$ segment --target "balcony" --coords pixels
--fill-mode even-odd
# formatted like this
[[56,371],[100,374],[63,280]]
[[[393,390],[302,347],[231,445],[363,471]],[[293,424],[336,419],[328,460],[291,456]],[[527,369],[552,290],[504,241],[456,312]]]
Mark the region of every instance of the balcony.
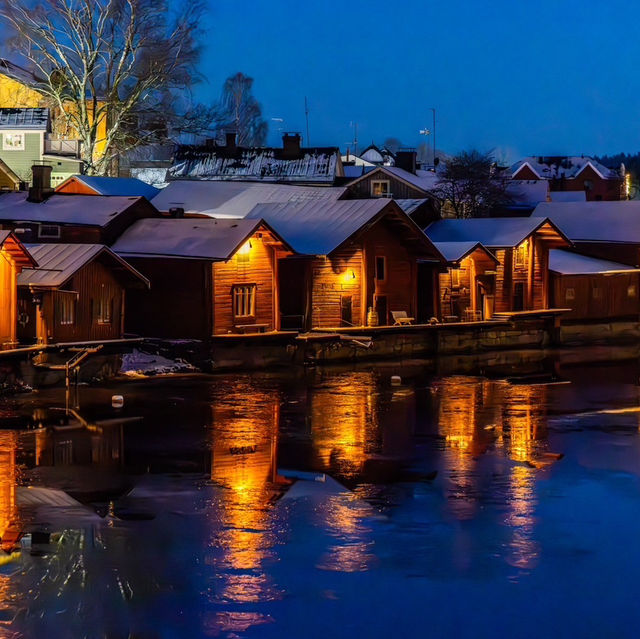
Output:
[[44,144],[44,151],[45,155],[52,155],[76,158],[80,158],[80,140],[69,140],[45,139]]

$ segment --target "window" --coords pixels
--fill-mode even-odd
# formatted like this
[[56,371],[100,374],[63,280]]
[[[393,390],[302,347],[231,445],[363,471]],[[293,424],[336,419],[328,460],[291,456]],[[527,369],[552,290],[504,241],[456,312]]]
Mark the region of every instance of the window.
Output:
[[459,268],[452,268],[450,269],[451,279],[451,285],[452,289],[455,288],[459,288],[460,286],[460,272]]
[[72,292],[58,291],[56,295],[55,304],[55,310],[56,320],[59,325],[71,325],[75,324],[76,306],[76,293]]
[[250,284],[248,285],[237,285],[232,288],[233,304],[233,310],[234,318],[255,317],[255,304],[256,284]]
[[636,297],[637,293],[637,290],[635,285],[629,285],[627,288],[627,296],[631,298]]
[[573,288],[567,288],[565,292],[565,299],[566,301],[575,300],[575,289]]
[[24,133],[3,133],[3,150],[16,151],[21,151],[25,149],[25,144]]
[[386,278],[386,258],[383,256],[377,256],[375,259],[375,279],[383,282]]
[[57,239],[60,238],[60,226],[56,225],[51,225],[41,224],[38,228],[38,238],[53,238]]
[[593,287],[592,291],[592,295],[593,299],[601,299],[602,297],[602,289],[598,287]]
[[373,180],[371,183],[371,193],[372,197],[391,197],[390,186],[389,180]]
[[591,180],[584,180],[583,184],[584,186],[585,191],[589,191],[593,189],[593,181]]
[[94,302],[95,319],[98,324],[103,325],[111,324],[112,320],[112,315],[113,301],[106,291],[102,291],[100,297]]
[[519,268],[523,268],[527,266],[528,256],[528,242],[526,241],[519,245],[516,249],[514,259],[515,257],[515,267]]

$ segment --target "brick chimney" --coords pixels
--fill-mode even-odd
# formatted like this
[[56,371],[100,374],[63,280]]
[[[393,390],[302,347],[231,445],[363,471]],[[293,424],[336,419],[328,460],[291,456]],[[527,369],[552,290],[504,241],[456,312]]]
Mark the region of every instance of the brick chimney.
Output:
[[398,150],[395,155],[395,166],[411,173],[415,175],[417,167],[417,152],[414,150]]
[[53,193],[53,189],[51,187],[51,177],[52,167],[48,165],[32,165],[32,185],[29,189],[27,200],[31,202],[42,202],[46,199]]
[[285,133],[283,136],[283,150],[282,157],[285,159],[296,159],[300,157],[301,137],[299,133]]

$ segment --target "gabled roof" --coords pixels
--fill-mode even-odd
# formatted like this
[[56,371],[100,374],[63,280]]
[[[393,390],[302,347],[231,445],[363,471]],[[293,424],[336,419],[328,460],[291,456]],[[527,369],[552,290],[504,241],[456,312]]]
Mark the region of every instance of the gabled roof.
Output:
[[127,229],[114,245],[112,249],[122,256],[137,257],[173,257],[191,259],[206,259],[216,261],[228,260],[258,229],[265,227],[272,230],[259,219],[243,220],[182,218],[174,219],[146,219],[140,220]]
[[434,242],[435,246],[448,262],[453,263],[457,263],[473,253],[477,250],[482,250],[495,264],[499,263],[496,257],[484,246],[479,242],[468,241],[470,242]]
[[538,203],[547,201],[549,196],[549,181],[545,180],[511,180],[506,184],[505,194],[513,205],[534,208]]
[[186,213],[208,215],[218,218],[244,218],[256,204],[274,202],[300,202],[337,199],[345,193],[345,187],[308,186],[252,182],[177,180],[169,183],[153,200],[153,204],[159,211],[166,211],[175,207],[183,208]]
[[110,196],[125,196],[144,197],[150,201],[160,192],[160,190],[136,178],[109,177],[81,175],[77,174],[69,177],[56,187],[56,192],[63,191],[66,185],[74,181],[79,182],[86,187],[94,192],[95,195]]
[[545,217],[530,217],[528,218],[485,218],[463,219],[447,219],[434,222],[425,229],[427,236],[434,242],[479,242],[488,248],[515,248],[536,231],[551,231],[554,236],[559,236],[563,243],[570,244],[562,232]]
[[119,270],[124,272],[137,283],[149,287],[149,281],[129,264],[104,245],[88,244],[49,243],[45,244],[29,244],[25,246],[38,263],[38,268],[24,269],[18,276],[17,281],[19,286],[28,286],[34,288],[57,288],[65,284],[78,270],[98,257],[104,257],[113,263]]
[[303,204],[258,204],[246,218],[264,219],[282,235],[297,253],[309,255],[328,255],[353,238],[360,232],[371,226],[386,215],[395,216],[412,238],[418,241],[424,250],[442,259],[433,245],[408,215],[403,212],[393,200],[378,198],[374,199],[319,201]]
[[417,209],[426,202],[431,202],[432,200],[428,198],[422,198],[420,199],[397,199],[393,200],[401,207],[403,211],[409,215],[412,215],[415,211]]
[[37,262],[33,256],[12,231],[6,230],[0,230],[0,247],[8,252],[16,263],[22,267],[33,267],[37,266]]
[[4,173],[7,177],[14,185],[16,188],[20,183],[21,181],[18,175],[0,158],[0,172]]
[[28,192],[8,192],[0,194],[0,221],[29,222],[38,222],[56,224],[69,224],[102,227],[106,226],[141,199],[137,197],[117,197],[73,195],[53,195],[43,202],[37,203],[27,201]]
[[539,204],[534,211],[534,215],[548,217],[573,241],[636,243],[640,244],[640,201],[626,201],[566,202],[549,202]]
[[397,179],[423,192],[424,194],[433,197],[429,192],[437,186],[438,176],[434,173],[427,171],[421,171],[417,174],[414,174],[401,168],[393,166],[377,166],[361,177],[350,182],[349,187],[365,179],[370,179],[374,173],[380,173],[381,179],[387,176]]
[[598,259],[558,249],[552,249],[549,253],[549,270],[560,274],[571,275],[608,274],[628,272],[640,272],[640,268],[635,268],[630,266],[607,260]]
[[0,73],[17,81],[27,86],[32,87],[42,81],[34,73],[9,60],[0,58]]
[[48,130],[49,124],[49,108],[0,108],[0,129],[38,130],[43,131]]
[[333,183],[337,174],[341,156],[337,147],[319,148],[301,148],[295,157],[289,157],[282,148],[205,147],[193,146],[182,146],[176,151],[174,164],[168,171],[169,179],[234,180],[254,180],[276,182],[308,182]]
[[567,156],[537,157],[534,156],[521,159],[513,165],[510,170],[514,177],[522,168],[526,166],[540,179],[576,178],[588,165],[603,179],[618,179],[621,177],[618,171],[606,167],[600,163],[589,157],[579,156]]

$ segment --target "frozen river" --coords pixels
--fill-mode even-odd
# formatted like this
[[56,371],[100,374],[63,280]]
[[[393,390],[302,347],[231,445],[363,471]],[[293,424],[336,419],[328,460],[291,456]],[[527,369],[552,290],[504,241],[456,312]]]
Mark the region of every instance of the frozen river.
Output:
[[[0,557],[0,637],[226,638],[483,637],[638,637],[640,622],[638,575],[640,571],[640,368],[636,362],[594,366],[555,366],[555,378],[499,379],[466,376],[432,377],[418,366],[302,373],[153,379],[80,390],[78,409],[67,415],[61,389],[6,398],[0,402],[0,522],[3,552]],[[111,395],[124,394],[124,409],[111,408]],[[390,375],[400,373],[403,385],[391,386]]]

